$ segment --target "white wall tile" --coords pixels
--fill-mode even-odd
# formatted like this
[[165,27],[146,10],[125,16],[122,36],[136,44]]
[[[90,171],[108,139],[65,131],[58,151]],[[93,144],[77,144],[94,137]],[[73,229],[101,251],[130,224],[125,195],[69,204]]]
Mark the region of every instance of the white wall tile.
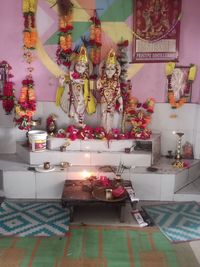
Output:
[[15,153],[16,151],[16,141],[15,128],[0,128],[0,153]]
[[0,127],[6,128],[6,127],[10,128],[8,127],[13,127],[14,123],[13,120],[14,116],[12,111],[12,114],[8,115],[6,115],[4,110],[2,106],[2,101],[0,101]]

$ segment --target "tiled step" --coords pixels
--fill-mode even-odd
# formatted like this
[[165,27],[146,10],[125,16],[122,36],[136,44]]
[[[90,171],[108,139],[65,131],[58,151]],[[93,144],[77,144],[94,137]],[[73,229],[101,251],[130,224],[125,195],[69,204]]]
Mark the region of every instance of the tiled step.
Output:
[[200,178],[197,178],[197,179],[185,186],[174,194],[174,200],[179,201],[189,201],[193,200],[199,202],[200,202]]
[[24,146],[23,143],[17,143],[17,155],[25,162],[31,165],[36,165],[43,164],[43,162],[48,161],[58,166],[61,162],[66,161],[74,165],[89,165],[93,166],[100,165],[111,165],[118,166],[121,161],[124,165],[133,166],[150,166],[152,161],[152,157],[151,152],[147,151],[135,151],[129,154],[124,152],[110,151],[112,152],[106,151],[100,151],[102,152],[94,151],[87,151],[69,150],[62,152],[58,150],[47,150],[40,152],[34,152],[30,151],[28,147]]

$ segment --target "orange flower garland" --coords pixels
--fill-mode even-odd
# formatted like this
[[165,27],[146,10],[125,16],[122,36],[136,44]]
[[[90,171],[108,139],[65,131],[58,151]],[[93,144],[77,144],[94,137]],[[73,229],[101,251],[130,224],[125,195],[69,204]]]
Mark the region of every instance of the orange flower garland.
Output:
[[172,90],[168,90],[168,100],[171,106],[171,107],[177,109],[175,108],[180,108],[182,106],[186,103],[186,98],[184,97],[180,97],[180,98],[177,102],[175,99],[174,92]]
[[22,81],[23,86],[21,89],[21,91],[18,103],[15,108],[15,110],[16,114],[20,117],[26,116],[26,117],[30,118],[35,114],[36,110],[36,101],[35,90],[33,89],[34,83],[33,85],[33,80],[27,80],[29,79]]
[[33,49],[36,47],[37,35],[35,23],[35,16],[37,5],[37,0],[23,0],[23,7],[22,5],[23,10],[24,22],[24,26],[23,39],[24,47],[29,49]]
[[58,47],[56,53],[57,58],[57,62],[59,65],[63,65],[67,67],[67,68],[70,67],[71,63],[72,49],[73,44],[72,35],[73,26],[72,23],[72,18],[73,6],[70,1],[66,1],[66,6],[63,10],[63,6],[64,2],[60,1],[57,2],[59,9],[60,16],[59,19],[59,32],[60,30],[59,36]]
[[101,59],[101,45],[102,47],[101,41],[101,37],[102,33],[101,28],[101,23],[97,15],[97,13],[95,9],[94,11],[94,15],[89,19],[92,21],[92,25],[90,27],[90,38],[89,42],[91,47],[90,50],[90,58],[94,66],[99,64]]
[[22,0],[22,8],[24,19],[24,29],[23,33],[24,55],[23,55],[28,65],[27,70],[28,73],[25,80],[22,81],[22,85],[23,84],[18,102],[15,107],[15,115],[16,113],[15,120],[17,126],[18,124],[18,128],[22,130],[29,130],[31,127],[32,116],[36,113],[36,99],[33,80],[32,75],[33,68],[30,64],[34,61],[33,51],[36,47],[37,39],[37,35],[35,23],[35,16],[37,5],[37,0]]

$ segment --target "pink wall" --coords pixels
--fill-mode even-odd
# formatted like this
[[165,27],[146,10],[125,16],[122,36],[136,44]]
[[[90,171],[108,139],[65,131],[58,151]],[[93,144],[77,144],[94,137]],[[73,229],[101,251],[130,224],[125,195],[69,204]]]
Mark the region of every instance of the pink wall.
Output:
[[[14,76],[13,80],[15,83],[16,93],[17,97],[21,86],[21,82],[24,78],[26,73],[22,55],[23,54],[22,43],[22,39],[23,21],[21,7],[21,0],[1,0],[0,17],[0,30],[1,34],[0,43],[0,61],[5,60],[9,62],[13,68],[13,72]],[[199,33],[200,17],[199,15],[200,11],[200,0],[182,0],[182,8],[183,14],[181,22],[180,56],[179,65],[187,65],[194,62],[199,68],[200,64],[200,37]],[[157,102],[165,102],[166,96],[166,87],[164,73],[164,63],[151,63],[143,65],[145,66],[136,74],[132,80],[133,86],[133,94],[142,101],[151,96],[155,98]],[[52,75],[42,64],[38,59],[34,64],[35,69],[34,72],[34,78],[36,86],[37,99],[43,101],[54,101],[57,82]],[[192,102],[199,102],[200,74],[197,74],[197,78],[193,85]]]
[[[182,8],[181,31],[180,40],[179,63],[177,64],[184,65],[188,65],[192,63],[196,64],[199,69],[200,63],[200,36],[199,32],[200,18],[200,0],[182,0]],[[145,64],[144,68],[139,72],[136,75],[132,80],[133,84],[133,91],[135,96],[142,100],[146,99],[146,97],[151,96],[155,98],[157,102],[165,102],[167,94],[166,93],[166,84],[164,74],[164,64],[162,63],[157,64],[153,63]],[[200,80],[200,73],[197,73],[197,77],[193,85],[192,102],[199,102]]]

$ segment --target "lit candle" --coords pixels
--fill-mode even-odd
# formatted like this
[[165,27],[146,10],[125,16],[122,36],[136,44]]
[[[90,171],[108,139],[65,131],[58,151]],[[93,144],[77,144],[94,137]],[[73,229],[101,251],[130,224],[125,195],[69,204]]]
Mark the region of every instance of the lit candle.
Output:
[[90,173],[86,170],[83,170],[81,176],[84,178],[90,177]]

